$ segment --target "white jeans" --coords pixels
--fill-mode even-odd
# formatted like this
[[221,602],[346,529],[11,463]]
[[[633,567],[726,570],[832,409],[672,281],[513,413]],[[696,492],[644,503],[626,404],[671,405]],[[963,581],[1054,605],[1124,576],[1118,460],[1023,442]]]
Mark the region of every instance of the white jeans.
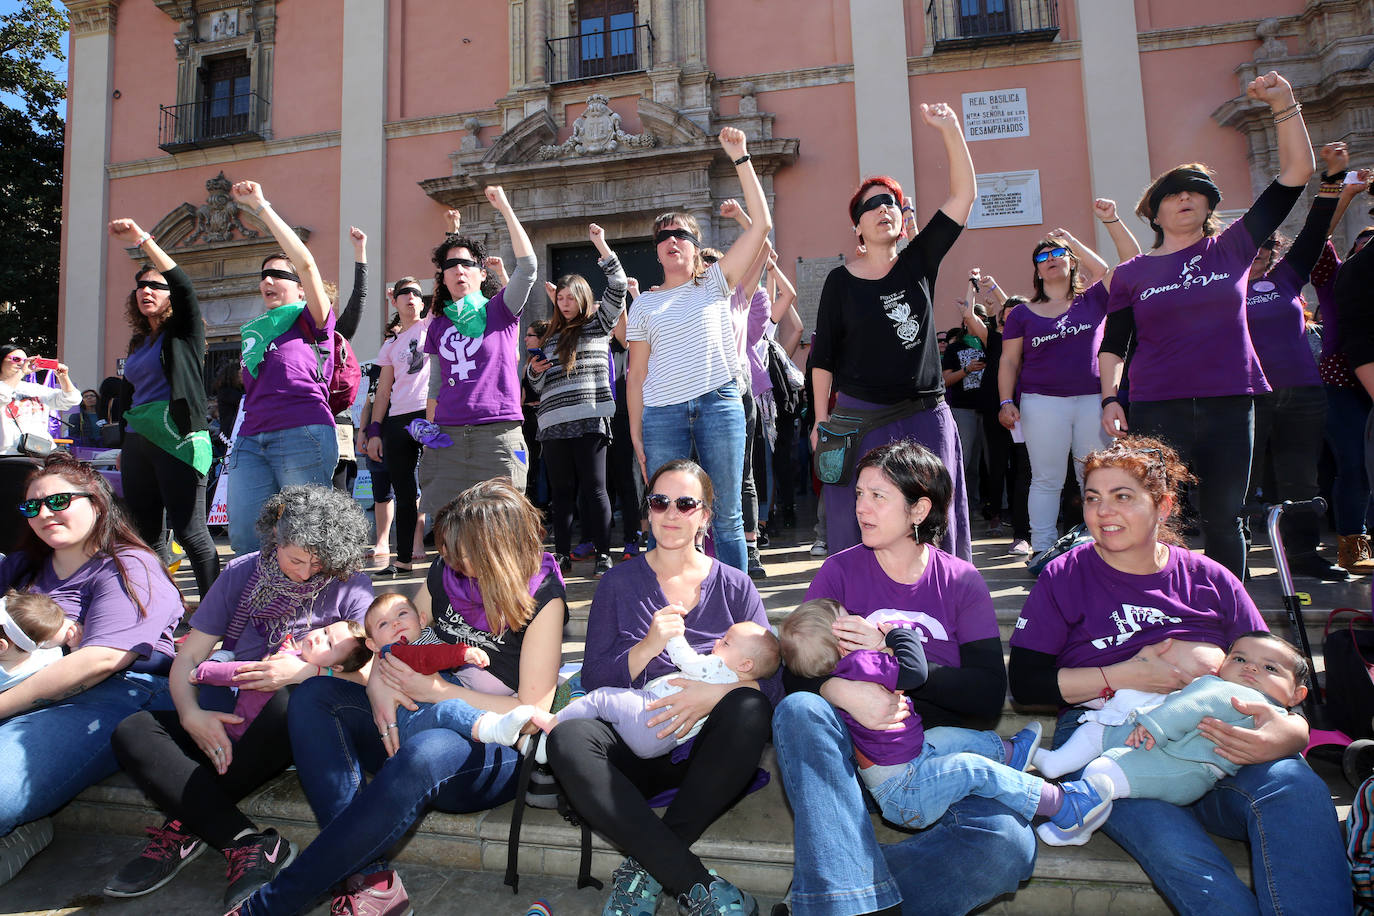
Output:
[[[1037,554],[1051,547],[1058,535],[1057,521],[1067,462],[1071,451],[1075,458],[1081,460],[1091,451],[1105,447],[1107,437],[1101,426],[1101,407],[1098,395],[1093,394],[1069,397],[1023,394],[1020,406],[1021,422],[1031,466],[1031,480],[1028,503],[1033,549]],[[1074,464],[1080,488],[1082,484],[1082,468]]]

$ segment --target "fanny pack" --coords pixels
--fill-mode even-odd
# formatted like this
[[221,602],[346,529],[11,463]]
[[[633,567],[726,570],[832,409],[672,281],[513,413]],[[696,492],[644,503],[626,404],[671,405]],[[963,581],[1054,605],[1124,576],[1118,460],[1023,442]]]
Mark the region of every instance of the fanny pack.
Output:
[[846,486],[850,483],[862,440],[871,431],[936,406],[942,398],[938,394],[927,397],[905,400],[884,408],[873,410],[846,408],[836,409],[827,420],[817,425],[817,443],[813,459],[813,468],[818,479],[825,484]]

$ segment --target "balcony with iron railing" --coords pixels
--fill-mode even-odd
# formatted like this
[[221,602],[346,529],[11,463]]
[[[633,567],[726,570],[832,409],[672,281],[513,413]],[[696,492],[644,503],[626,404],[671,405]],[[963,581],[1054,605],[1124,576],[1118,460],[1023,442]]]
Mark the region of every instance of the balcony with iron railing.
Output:
[[263,126],[266,122],[270,103],[256,92],[250,92],[168,106],[160,106],[159,147],[169,153],[212,147],[247,141],[264,139]]
[[547,79],[550,84],[603,77],[645,70],[651,64],[654,36],[648,22],[635,26],[547,39]]
[[1059,29],[1056,0],[929,0],[927,5],[934,48],[938,51],[966,48],[984,45],[1042,41],[1051,41],[1058,35]]

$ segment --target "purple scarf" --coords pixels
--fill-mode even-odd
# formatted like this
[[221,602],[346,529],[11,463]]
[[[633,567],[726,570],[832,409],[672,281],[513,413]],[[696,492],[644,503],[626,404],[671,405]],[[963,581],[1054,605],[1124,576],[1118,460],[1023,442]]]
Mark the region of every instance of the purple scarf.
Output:
[[[486,632],[491,632],[477,580],[467,576],[461,576],[445,563],[443,570],[443,586],[450,605],[472,628]],[[554,576],[561,585],[563,580],[555,558],[552,554],[545,552],[539,569],[529,581],[529,592],[532,596],[547,577]]]

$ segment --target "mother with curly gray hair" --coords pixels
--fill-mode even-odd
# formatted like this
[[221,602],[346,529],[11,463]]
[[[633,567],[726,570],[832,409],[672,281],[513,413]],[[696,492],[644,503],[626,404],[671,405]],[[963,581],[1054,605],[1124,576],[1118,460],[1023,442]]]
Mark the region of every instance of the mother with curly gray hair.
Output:
[[[361,620],[374,595],[369,577],[360,572],[371,533],[365,517],[351,498],[326,486],[289,486],[267,501],[255,525],[262,549],[229,562],[200,605],[171,668],[170,688],[176,712],[141,712],[122,721],[112,737],[113,750],[126,774],[171,818],[160,828],[149,828],[150,843],[111,879],[104,892],[115,897],[141,896],[159,888],[209,845],[223,852],[228,862],[225,906],[230,909],[292,860],[296,847],[271,828],[262,830],[239,810],[236,802],[284,770],[293,761],[285,718],[291,686],[313,676],[342,677],[362,682],[361,675],[306,663],[282,644],[322,627],[327,638],[349,638],[331,623]],[[238,688],[276,692],[236,741],[229,741],[224,725],[242,723],[225,688],[194,686],[194,670],[213,653],[216,660],[246,661],[235,676]]]

